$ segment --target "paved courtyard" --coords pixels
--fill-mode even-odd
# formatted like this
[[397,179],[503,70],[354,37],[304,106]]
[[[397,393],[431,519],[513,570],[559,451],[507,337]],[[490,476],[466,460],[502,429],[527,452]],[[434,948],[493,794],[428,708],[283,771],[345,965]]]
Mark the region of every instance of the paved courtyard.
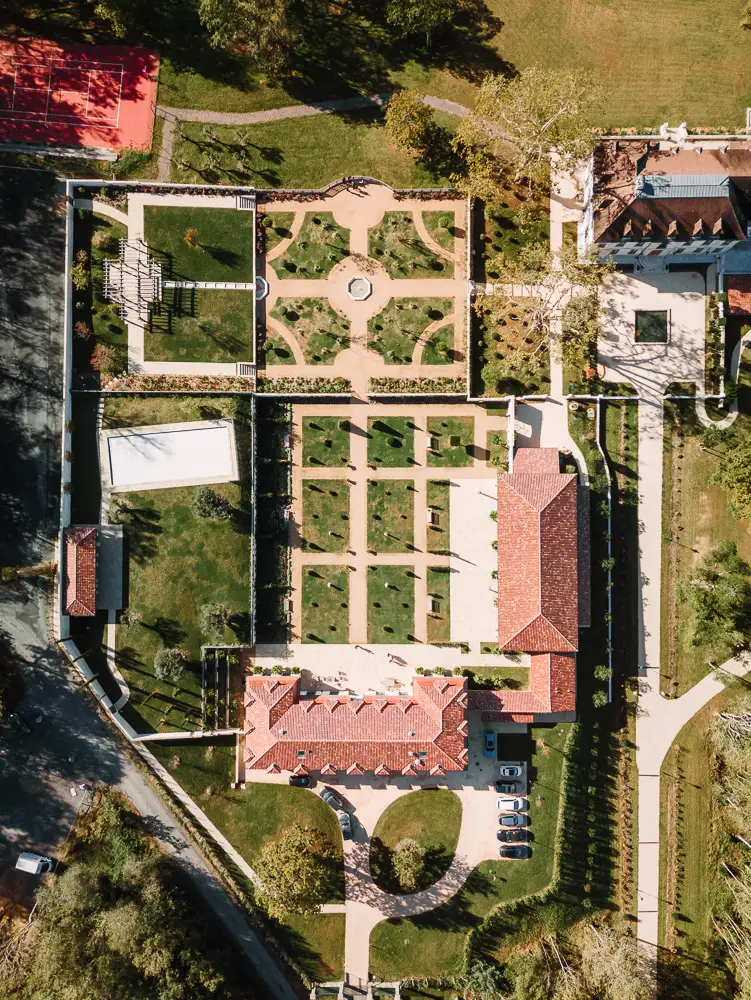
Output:
[[467,641],[475,645],[498,640],[497,581],[492,577],[498,561],[497,551],[493,544],[497,536],[497,525],[490,515],[497,510],[497,478],[464,480],[451,478],[451,534],[453,545],[450,561],[451,613],[451,641]]

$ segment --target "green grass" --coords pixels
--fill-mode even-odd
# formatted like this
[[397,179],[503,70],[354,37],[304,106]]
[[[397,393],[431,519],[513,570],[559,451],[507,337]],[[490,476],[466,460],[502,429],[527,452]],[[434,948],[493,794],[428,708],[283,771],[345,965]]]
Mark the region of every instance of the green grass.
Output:
[[450,550],[450,484],[448,480],[428,480],[426,486],[426,505],[434,511],[438,519],[438,523],[427,525],[427,550],[432,553],[447,554]]
[[411,363],[417,341],[430,324],[451,314],[454,308],[452,300],[435,298],[412,298],[396,299],[392,298],[380,313],[368,321],[368,345],[383,356],[387,363],[405,365]]
[[302,424],[302,449],[304,466],[346,467],[350,459],[350,424],[346,418],[327,416],[303,417]]
[[500,472],[508,470],[508,453],[506,432],[503,430],[494,430],[486,432],[486,441],[487,463]]
[[451,641],[450,614],[450,575],[446,568],[429,567],[427,571],[427,592],[428,598],[437,598],[441,603],[438,611],[428,611],[427,620],[427,640],[431,643]]
[[368,481],[368,549],[373,552],[406,552],[414,549],[414,484],[412,480],[400,480],[385,479]]
[[453,276],[454,264],[444,258],[440,258],[429,249],[418,236],[413,217],[411,212],[390,211],[385,213],[379,225],[370,230],[368,239],[369,255],[379,262],[385,269],[388,275],[393,278],[449,278]]
[[152,304],[144,339],[145,361],[224,362],[253,359],[253,293],[238,290],[184,289],[167,288],[164,292],[163,302]]
[[[122,514],[128,559],[128,606],[142,613],[144,623],[128,629],[117,627],[117,662],[131,690],[128,709],[138,713],[144,726],[163,731],[200,728],[200,647],[204,639],[198,628],[198,611],[204,603],[222,603],[235,615],[236,630],[226,629],[225,642],[245,642],[249,593],[250,549],[244,515],[221,522],[195,516],[191,508],[196,487],[118,494],[125,507]],[[179,687],[156,679],[152,670],[155,653],[166,646],[180,646],[186,650],[188,662]],[[241,488],[236,482],[214,487],[239,510],[242,504]]]
[[469,666],[464,668],[464,673],[468,676],[470,688],[479,688],[525,690],[529,690],[529,667],[523,667],[501,666],[497,667],[479,666]]
[[234,416],[236,412],[237,398],[225,396],[161,395],[115,395],[109,394],[104,396],[103,423],[104,428],[142,426],[165,423],[173,423]]
[[271,265],[279,278],[314,279],[323,279],[328,275],[334,266],[349,255],[350,237],[349,231],[338,225],[331,212],[306,212],[299,233],[283,255],[272,260]]
[[[252,213],[220,208],[144,206],[144,238],[151,251],[163,260],[164,279],[205,281],[252,282],[255,245]],[[192,248],[185,243],[184,234],[190,228],[198,229],[200,246]]]
[[345,552],[349,545],[349,501],[350,493],[349,484],[344,479],[327,479],[325,480],[303,480],[303,518],[301,532],[301,546],[304,550],[322,552]]
[[370,847],[371,872],[377,885],[387,892],[399,894],[404,892],[392,868],[392,851],[405,838],[415,839],[426,851],[425,869],[414,892],[427,888],[443,876],[453,860],[461,825],[462,805],[457,795],[448,789],[413,791],[396,799],[380,816],[373,832]]
[[306,363],[332,365],[338,353],[349,346],[349,322],[332,307],[326,298],[283,298],[278,300],[270,315],[284,325],[294,336],[302,349]]
[[[550,884],[553,874],[553,847],[558,818],[563,757],[562,752],[569,727],[566,723],[551,727],[531,727],[529,737],[519,737],[520,749],[511,747],[511,737],[503,736],[511,760],[531,756],[530,816],[534,837],[532,858],[524,861],[487,861],[476,867],[462,889],[445,905],[412,919],[393,919],[379,923],[371,934],[370,964],[373,977],[386,981],[423,976],[432,978],[461,973],[467,937],[497,905],[543,891]],[[537,737],[544,738],[547,755],[534,743]]]
[[[257,213],[257,217],[262,220],[265,239],[265,248],[266,254],[285,239],[291,236],[291,228],[295,219],[295,212],[264,211],[260,208]],[[266,219],[270,222],[267,226],[263,223]]]
[[261,352],[261,356],[267,366],[276,365],[292,365],[296,364],[295,356],[289,345],[283,338],[272,333],[271,336],[267,334],[259,348]]
[[483,256],[490,261],[485,271],[487,279],[496,280],[502,275],[493,267],[492,260],[497,254],[503,254],[506,259],[515,260],[523,248],[531,244],[540,243],[549,244],[550,233],[549,214],[549,207],[548,203],[538,204],[528,200],[526,193],[514,187],[507,194],[502,205],[487,207],[485,217],[485,240],[483,244]]
[[[550,383],[549,347],[546,338],[540,347],[541,334],[533,331],[528,313],[527,299],[522,297],[508,301],[504,315],[497,324],[473,311],[471,335],[473,342],[473,378],[476,394],[495,397],[510,395],[534,395],[547,393]],[[496,374],[493,368],[503,362],[507,367],[508,374]]]
[[406,566],[372,565],[368,567],[368,643],[409,643],[413,641],[414,631],[414,568]]
[[474,417],[429,417],[427,421],[427,433],[437,440],[437,447],[428,448],[427,459],[428,465],[432,467],[459,467],[472,466],[474,459]]
[[[271,122],[240,129],[234,127],[210,126],[220,140],[217,145],[207,141],[206,126],[195,123],[183,123],[184,138],[176,140],[170,180],[185,183],[251,184],[259,188],[319,188],[346,175],[367,175],[401,188],[441,186],[446,179],[437,176],[405,151],[392,147],[385,135],[381,110],[350,116],[321,115]],[[455,129],[457,118],[439,113],[435,117],[448,127]],[[249,141],[243,152],[239,137],[240,132],[248,133]],[[211,166],[209,149],[213,145],[217,165]]]
[[344,975],[345,914],[325,914],[319,913],[312,915],[287,914],[282,923],[277,924],[276,932],[287,952],[314,982],[341,981]]
[[[456,241],[455,237],[457,232],[455,212],[451,211],[431,210],[422,212],[422,216],[426,229],[435,242],[444,249],[453,254],[456,249]],[[445,220],[449,221],[448,227],[441,224]]]
[[302,642],[312,642],[348,643],[349,638],[349,571],[341,566],[327,565],[303,566],[303,578],[301,599],[302,611]]
[[439,328],[429,337],[423,349],[421,363],[427,365],[437,365],[448,364],[460,359],[455,350],[455,329],[453,325],[449,324]]
[[387,417],[385,418],[368,418],[368,464],[377,467],[406,467],[414,464],[414,425],[410,417]]

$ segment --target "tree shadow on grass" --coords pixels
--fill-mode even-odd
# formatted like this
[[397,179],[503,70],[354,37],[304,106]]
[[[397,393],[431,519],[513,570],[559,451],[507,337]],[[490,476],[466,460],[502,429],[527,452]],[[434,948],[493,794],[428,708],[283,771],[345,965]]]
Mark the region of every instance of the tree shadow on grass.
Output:
[[241,255],[231,249],[209,245],[201,244],[201,249],[207,253],[212,259],[225,266],[233,268],[237,268],[242,261]]
[[160,638],[166,647],[171,648],[177,647],[187,637],[187,633],[178,620],[159,615],[155,620],[153,624],[143,623],[143,627],[156,633]]
[[126,518],[125,533],[129,557],[139,564],[145,564],[158,553],[158,536],[164,532],[160,523],[161,515],[159,511],[149,508],[139,508],[129,507],[126,500],[119,508],[120,518]]
[[[393,851],[379,837],[372,837],[370,844],[370,869],[372,877],[378,886],[388,893],[398,895],[408,893],[401,886],[393,867]],[[454,855],[442,846],[428,848],[425,858],[424,869],[415,889],[408,892],[426,890],[445,875],[453,860]]]

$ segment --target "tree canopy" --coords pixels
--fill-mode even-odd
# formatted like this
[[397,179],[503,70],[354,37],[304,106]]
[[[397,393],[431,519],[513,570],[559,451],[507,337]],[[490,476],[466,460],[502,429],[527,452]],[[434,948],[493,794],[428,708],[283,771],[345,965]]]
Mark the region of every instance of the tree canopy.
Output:
[[694,614],[693,645],[704,646],[714,655],[724,655],[728,649],[733,653],[748,647],[751,636],[751,566],[739,556],[735,542],[726,540],[708,554],[681,590],[681,596],[691,604]]
[[265,898],[270,911],[278,913],[290,912],[304,914],[315,913],[323,903],[330,901],[333,895],[336,863],[338,859],[331,844],[321,831],[295,824],[278,838],[265,843],[255,864],[256,870],[263,883]]
[[424,95],[416,91],[405,90],[395,93],[390,99],[386,107],[385,118],[385,127],[389,136],[397,146],[419,154],[425,151],[430,141],[433,123],[432,111],[423,101]]
[[746,440],[725,455],[723,460],[717,467],[710,480],[720,486],[728,492],[730,506],[734,514],[740,518],[747,518],[751,516],[751,441]]
[[228,50],[245,57],[252,64],[273,74],[281,72],[286,66],[294,48],[299,26],[294,16],[290,0],[199,0],[199,16],[207,30],[211,45],[218,49]]

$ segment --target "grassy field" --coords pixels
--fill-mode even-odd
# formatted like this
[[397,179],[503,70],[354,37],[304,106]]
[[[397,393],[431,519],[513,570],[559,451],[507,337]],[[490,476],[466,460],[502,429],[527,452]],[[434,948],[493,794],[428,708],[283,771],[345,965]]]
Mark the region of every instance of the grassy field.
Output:
[[439,257],[422,242],[418,235],[411,212],[387,211],[378,225],[369,231],[368,239],[369,255],[381,263],[391,278],[449,278],[453,276],[454,267],[452,262]]
[[302,423],[303,466],[346,467],[349,462],[350,452],[350,427],[348,419],[330,416],[316,416],[312,417],[304,417]]
[[299,233],[285,252],[270,263],[279,278],[293,277],[299,279],[321,279],[326,277],[335,265],[349,255],[350,233],[335,222],[331,212],[305,213]]
[[414,641],[414,592],[415,584],[413,567],[380,565],[368,567],[368,643],[409,643]]
[[472,466],[474,458],[474,419],[470,417],[429,417],[427,421],[427,433],[437,441],[437,447],[429,448],[427,454],[428,465],[432,467],[457,467]]
[[312,642],[347,643],[349,638],[349,573],[347,569],[336,565],[303,566],[303,578],[301,599],[302,621],[302,642]]
[[374,552],[406,552],[414,549],[414,485],[412,480],[388,480],[368,480],[368,549]]
[[427,571],[427,591],[428,599],[433,598],[439,600],[439,609],[435,611],[428,610],[427,623],[427,640],[431,643],[451,641],[450,616],[450,576],[445,568],[429,567]]
[[427,365],[436,365],[449,364],[456,360],[461,360],[461,355],[455,351],[455,329],[452,324],[448,324],[436,330],[427,340],[423,349],[421,363]]
[[334,309],[325,298],[284,298],[278,300],[270,315],[284,325],[293,335],[302,349],[306,364],[333,364],[338,353],[349,346],[349,322]]
[[451,253],[455,253],[457,231],[455,213],[452,211],[428,210],[422,212],[422,219],[429,234],[439,246]]
[[187,289],[165,289],[163,302],[152,304],[144,337],[145,361],[226,362],[251,359],[253,354],[253,303],[252,292],[233,290]]
[[391,860],[393,849],[405,838],[413,838],[426,850],[425,869],[414,892],[427,888],[444,875],[453,859],[461,825],[462,807],[458,796],[449,789],[414,791],[398,798],[382,813],[373,832],[370,847],[371,872],[377,884],[386,891],[398,894],[404,892],[393,870]]
[[414,464],[414,436],[415,426],[411,418],[401,417],[386,417],[385,419],[375,418],[368,418],[368,463],[373,466],[388,467],[406,467]]
[[257,212],[257,218],[261,223],[264,233],[264,247],[266,254],[275,247],[283,240],[291,236],[291,228],[294,222],[296,212],[286,212],[264,211],[259,208]]
[[[529,755],[531,759],[530,816],[534,837],[532,858],[523,862],[487,861],[478,866],[460,891],[447,904],[413,919],[392,919],[378,924],[371,935],[371,971],[375,978],[390,981],[394,979],[423,976],[432,978],[459,973],[462,969],[466,936],[478,927],[497,905],[542,891],[550,884],[553,874],[553,847],[558,819],[564,744],[569,728],[565,723],[552,727],[532,727],[529,738],[525,737],[519,753],[513,748],[513,760]],[[544,748],[536,742],[537,738],[544,739]]]
[[468,666],[463,669],[469,679],[469,688],[482,688],[524,690],[529,690],[529,667],[502,666],[498,667],[476,666]]
[[437,518],[437,523],[427,524],[427,548],[429,552],[447,554],[450,549],[450,484],[448,480],[428,480],[426,487],[426,504],[435,514]]
[[[205,281],[248,282],[253,281],[253,258],[255,248],[252,213],[219,208],[145,206],[144,211],[144,238],[150,250],[163,260],[164,279]],[[186,244],[184,234],[191,227],[198,231],[199,246],[191,247]]]
[[507,471],[508,467],[508,453],[506,432],[502,430],[486,432],[486,445],[487,459],[488,463],[499,471]]
[[267,334],[259,345],[259,355],[260,359],[266,366],[275,365],[293,365],[296,363],[294,354],[288,343],[280,336],[273,334],[269,335]]
[[301,544],[303,549],[321,552],[345,552],[349,545],[349,484],[343,479],[303,480],[303,515],[301,531]]
[[[368,321],[368,345],[383,356],[387,363],[405,365],[411,363],[416,345],[421,336],[430,324],[447,316],[452,312],[453,304],[449,299],[428,298],[396,299],[392,298],[380,313]],[[453,344],[454,336],[453,329],[447,339],[447,343]]]
[[236,414],[237,397],[166,394],[162,396],[154,395],[115,395],[109,394],[104,396],[103,424],[104,428],[119,427],[146,426],[155,424],[232,417]]

